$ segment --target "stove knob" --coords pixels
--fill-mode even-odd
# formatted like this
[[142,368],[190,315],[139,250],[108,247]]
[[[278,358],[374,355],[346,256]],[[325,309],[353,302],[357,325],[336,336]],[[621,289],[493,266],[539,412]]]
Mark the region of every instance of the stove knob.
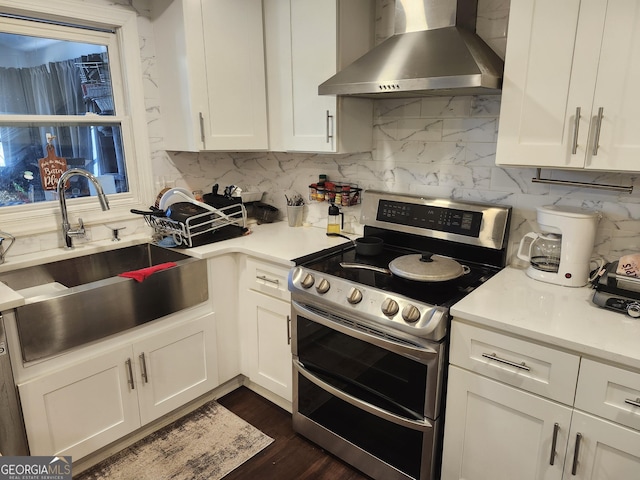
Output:
[[318,285],[316,287],[317,292],[320,294],[324,294],[330,290],[330,283],[326,279],[322,279]]
[[312,287],[313,286],[315,281],[314,277],[310,274],[306,274],[306,275],[301,281],[301,285],[304,289],[308,289]]
[[351,304],[357,304],[362,301],[363,295],[362,297],[362,292],[358,289],[354,287],[352,287],[349,292],[347,297],[347,301]]
[[392,317],[398,313],[399,309],[399,305],[394,299],[386,298],[383,302],[381,308],[383,314],[389,317]]
[[627,314],[632,317],[635,318],[639,318],[640,316],[640,303],[636,302],[632,302],[634,303],[630,303],[627,307]]
[[419,309],[413,305],[410,304],[403,308],[402,313],[403,318],[406,322],[413,323],[417,322],[420,318],[421,314]]

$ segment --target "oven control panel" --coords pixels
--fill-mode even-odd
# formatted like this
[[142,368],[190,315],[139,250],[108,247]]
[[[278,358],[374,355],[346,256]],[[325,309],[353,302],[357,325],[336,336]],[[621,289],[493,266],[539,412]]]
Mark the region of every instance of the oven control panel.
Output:
[[429,237],[497,250],[506,248],[511,212],[511,207],[492,204],[405,194],[400,194],[371,190],[366,190],[363,194],[360,221],[363,225],[397,231],[425,237]]
[[385,222],[450,233],[475,237],[479,236],[483,216],[483,212],[462,210],[437,206],[411,203],[383,199],[379,201],[377,220]]
[[301,267],[294,267],[289,276],[289,288],[294,299],[298,296],[321,302],[323,307],[331,311],[339,311],[349,315],[356,315],[378,325],[383,325],[419,337],[435,341],[441,340],[446,334],[448,314],[442,308],[421,303],[407,297],[370,287],[361,287],[341,278],[328,275]]

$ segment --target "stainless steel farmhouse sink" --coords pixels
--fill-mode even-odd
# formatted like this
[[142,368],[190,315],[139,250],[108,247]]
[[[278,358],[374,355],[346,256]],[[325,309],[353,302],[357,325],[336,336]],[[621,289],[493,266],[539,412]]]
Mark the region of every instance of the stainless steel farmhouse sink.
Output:
[[[41,359],[140,325],[205,301],[208,297],[206,261],[193,258],[178,252],[147,243],[34,266],[0,274],[0,281],[25,296],[26,304],[14,310],[24,362]],[[177,266],[158,271],[141,282],[128,278],[118,277],[120,273],[158,265],[167,262],[176,262]]]

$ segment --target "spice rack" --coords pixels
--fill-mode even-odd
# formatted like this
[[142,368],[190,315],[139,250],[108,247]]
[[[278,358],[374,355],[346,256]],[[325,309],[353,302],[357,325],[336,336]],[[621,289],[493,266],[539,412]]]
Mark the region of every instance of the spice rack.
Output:
[[[189,217],[185,222],[176,221],[171,218],[149,214],[144,215],[145,222],[154,230],[157,238],[171,236],[178,247],[185,247],[189,248],[215,241],[211,235],[224,227],[230,227],[238,232],[225,233],[230,236],[240,236],[246,228],[246,210],[243,204],[235,204],[219,208],[208,206],[209,211]],[[198,202],[199,205],[206,205]]]
[[325,181],[324,183],[316,183],[309,185],[309,200],[319,202],[328,202],[343,206],[353,206],[361,203],[361,193],[362,189],[355,183]]

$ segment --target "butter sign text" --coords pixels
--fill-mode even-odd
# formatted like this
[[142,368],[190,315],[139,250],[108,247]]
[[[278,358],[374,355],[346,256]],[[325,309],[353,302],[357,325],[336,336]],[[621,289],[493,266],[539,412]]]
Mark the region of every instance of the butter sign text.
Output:
[[42,186],[44,190],[56,190],[60,176],[67,170],[67,164],[65,159],[56,156],[54,146],[48,143],[47,148],[47,158],[38,159]]

